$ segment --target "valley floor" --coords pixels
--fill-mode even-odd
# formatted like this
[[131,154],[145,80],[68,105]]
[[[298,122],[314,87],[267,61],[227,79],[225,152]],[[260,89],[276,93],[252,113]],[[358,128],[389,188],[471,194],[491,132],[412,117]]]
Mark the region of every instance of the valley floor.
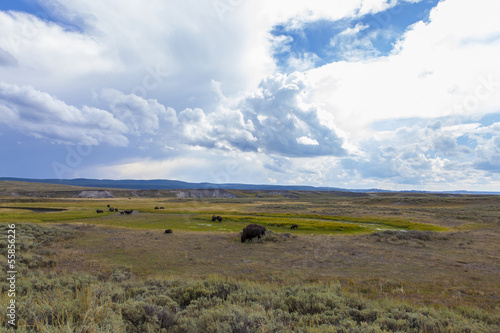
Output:
[[[76,332],[106,332],[112,328],[132,332],[274,332],[496,332],[500,325],[500,196],[446,196],[423,194],[358,194],[353,197],[333,193],[232,191],[232,198],[189,198],[155,197],[149,194],[139,198],[80,198],[0,197],[0,261],[7,262],[7,224],[16,224],[19,273],[20,324],[23,329],[56,332],[70,326]],[[265,225],[269,231],[263,239],[241,244],[239,233],[249,222]],[[7,282],[2,282],[1,316],[6,329],[5,313]],[[222,327],[210,322],[216,318],[217,308],[231,325]],[[134,210],[130,217],[107,210],[108,206]],[[96,322],[80,316],[81,311],[95,312]],[[223,215],[223,222],[211,222],[212,214]],[[64,304],[56,307],[50,300],[50,294]],[[402,306],[407,308],[409,315],[398,314]],[[163,232],[166,228],[174,230],[170,235]],[[292,223],[299,226],[297,230],[290,230]],[[312,303],[302,304],[309,296]],[[261,296],[250,296],[254,291]]]

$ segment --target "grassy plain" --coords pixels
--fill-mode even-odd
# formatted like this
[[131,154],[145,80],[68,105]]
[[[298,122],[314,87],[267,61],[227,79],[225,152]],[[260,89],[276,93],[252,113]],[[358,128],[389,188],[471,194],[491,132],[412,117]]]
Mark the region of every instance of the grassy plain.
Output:
[[[352,323],[319,324],[315,325],[312,317],[297,319],[275,319],[281,329],[271,329],[273,319],[266,317],[239,330],[235,328],[205,329],[209,332],[266,332],[277,331],[326,332],[349,331],[396,332],[447,332],[446,322],[456,320],[462,324],[450,331],[462,332],[473,331],[493,332],[500,326],[500,196],[415,194],[350,194],[315,192],[276,192],[230,191],[236,198],[212,198],[180,199],[171,194],[161,197],[148,193],[143,197],[136,196],[100,199],[78,198],[71,195],[48,198],[33,196],[0,196],[0,222],[12,223],[37,232],[36,237],[21,239],[27,277],[38,274],[49,280],[88,276],[108,285],[104,294],[116,298],[109,307],[118,306],[117,326],[123,321],[128,332],[145,330],[145,322],[127,317],[127,311],[146,311],[148,303],[140,292],[118,296],[108,290],[148,289],[146,281],[184,281],[185,293],[197,299],[206,291],[207,312],[225,308],[208,296],[214,286],[224,282],[239,290],[253,290],[264,297],[283,297],[280,309],[292,315],[299,305],[289,298],[294,292],[279,296],[271,290],[295,290],[296,295],[310,290],[319,304],[324,295],[354,299],[376,312],[366,317],[352,317],[353,308],[345,315]],[[439,324],[421,319],[415,327],[392,324],[376,324],[384,318],[405,321],[403,317],[394,319],[389,313],[404,304],[420,315],[426,311],[451,311],[452,315],[435,314]],[[196,332],[196,329],[178,329],[190,304],[183,304],[183,298],[167,288],[170,301],[153,302],[156,306],[173,301],[176,305],[162,306],[179,326],[158,325],[167,331]],[[241,244],[237,233],[250,222],[265,225],[270,232],[263,240]],[[39,247],[36,238],[43,238],[45,228],[54,226],[73,236],[55,238]],[[73,297],[88,298],[87,303],[99,301],[82,293],[86,290],[91,296],[96,282],[73,290]],[[254,307],[246,309],[238,300],[238,310],[232,309],[233,316],[240,311],[262,315],[271,313]],[[107,211],[108,206],[135,210],[131,216]],[[223,222],[211,222],[212,214],[223,216]],[[59,327],[42,320],[38,327]],[[203,293],[192,290],[201,284],[205,284]],[[327,306],[319,314],[335,310]],[[296,231],[289,228],[292,224],[300,225]],[[174,230],[173,234],[164,234],[166,228]],[[97,214],[95,209],[105,209],[104,214]],[[232,318],[238,323],[246,320]],[[308,313],[302,308],[301,316]]]

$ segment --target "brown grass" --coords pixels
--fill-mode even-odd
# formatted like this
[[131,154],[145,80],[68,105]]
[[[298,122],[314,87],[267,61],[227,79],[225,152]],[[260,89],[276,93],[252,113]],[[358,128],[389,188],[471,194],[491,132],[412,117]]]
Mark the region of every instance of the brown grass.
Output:
[[154,276],[159,277],[174,276],[179,277],[200,278],[217,275],[256,281],[269,281],[285,283],[300,283],[306,281],[340,280],[348,289],[375,298],[388,296],[419,303],[451,306],[472,305],[492,310],[499,306],[500,289],[499,230],[477,230],[449,233],[445,235],[434,233],[431,240],[401,239],[391,236],[359,235],[355,236],[295,235],[279,238],[278,242],[258,241],[242,244],[235,233],[176,232],[164,235],[163,230],[142,231],[116,228],[90,227],[85,229],[85,235],[79,239],[57,245],[59,269],[73,271],[98,271],[106,275],[118,267],[127,267],[138,277]]

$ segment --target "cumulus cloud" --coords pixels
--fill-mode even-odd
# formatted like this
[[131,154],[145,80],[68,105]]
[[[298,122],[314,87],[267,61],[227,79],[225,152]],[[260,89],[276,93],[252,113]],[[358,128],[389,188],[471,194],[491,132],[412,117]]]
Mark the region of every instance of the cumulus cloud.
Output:
[[495,122],[486,126],[476,121],[471,117],[458,117],[452,117],[429,119],[413,119],[412,125],[399,127],[393,130],[380,131],[369,141],[364,141],[361,145],[363,153],[358,156],[345,158],[342,162],[344,169],[363,178],[392,180],[396,183],[416,184],[422,185],[468,181],[480,176],[485,171],[491,174],[500,173],[498,161],[500,157],[498,132],[500,128],[500,123]]
[[[429,23],[420,22],[411,27],[404,35],[392,55],[355,62],[336,62],[308,71],[308,79],[314,84],[307,88],[315,100],[334,114],[338,126],[354,134],[353,139],[371,135],[365,131],[366,127],[377,120],[419,117],[431,117],[459,114],[477,114],[491,112],[500,104],[500,94],[495,93],[500,89],[500,68],[495,65],[494,54],[500,54],[500,43],[477,43],[464,45],[462,41],[472,36],[478,36],[500,30],[492,8],[500,5],[484,0],[472,3],[462,0],[440,2],[431,13]],[[467,16],[467,20],[460,19]],[[485,85],[485,81],[491,82]]]
[[239,108],[246,118],[250,120],[254,127],[254,135],[257,139],[261,150],[273,154],[279,154],[285,156],[313,156],[328,155],[341,156],[347,152],[343,147],[343,140],[336,131],[334,124],[328,122],[322,118],[322,111],[320,107],[314,104],[308,103],[303,99],[304,90],[306,86],[306,77],[298,72],[287,75],[279,74],[269,77],[261,82],[259,88],[240,102]]
[[343,146],[344,141],[338,134],[334,125],[330,120],[322,117],[322,110],[316,105],[305,102],[302,98],[306,78],[301,73],[295,73],[288,75],[278,74],[264,79],[256,90],[237,100],[227,100],[219,105],[216,111],[208,113],[201,109],[186,109],[180,112],[178,117],[182,140],[188,144],[207,148],[226,149],[234,149],[245,152],[249,151],[296,157],[309,156],[322,156],[326,155],[339,156],[347,154]]
[[87,106],[80,108],[70,105],[30,86],[20,86],[0,82],[0,108],[2,116],[0,122],[29,135],[52,140],[56,142],[74,144],[78,143],[92,145],[103,143],[119,146],[126,146],[128,141],[124,134],[127,130],[126,126],[107,111]]
[[486,171],[489,173],[500,174],[500,121],[487,127],[487,131],[482,131],[481,136],[477,138],[480,143],[475,149],[476,157],[474,161],[474,166],[478,169]]
[[207,114],[201,109],[186,109],[179,113],[180,127],[180,138],[185,144],[213,149],[247,151],[256,151],[257,147],[256,140],[252,134],[252,125],[249,123],[245,123],[243,116],[239,110],[231,110],[220,107],[218,111]]
[[152,134],[156,134],[160,128],[160,123],[162,120],[162,130],[166,131],[173,127],[177,126],[177,117],[175,111],[171,108],[167,108],[154,99],[145,99],[134,94],[127,95],[120,91],[110,88],[102,90],[99,96],[102,101],[109,105],[110,110],[116,118],[123,122],[128,128],[130,133],[137,136]]

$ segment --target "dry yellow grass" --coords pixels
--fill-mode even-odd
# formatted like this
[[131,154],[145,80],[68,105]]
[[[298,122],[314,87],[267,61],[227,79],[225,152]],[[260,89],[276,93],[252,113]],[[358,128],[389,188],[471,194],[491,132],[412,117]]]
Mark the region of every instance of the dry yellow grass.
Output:
[[127,267],[137,276],[201,278],[216,275],[260,281],[271,281],[283,283],[302,283],[306,281],[331,281],[340,280],[348,289],[373,297],[389,296],[424,304],[438,304],[450,306],[465,305],[474,305],[492,310],[499,306],[500,289],[499,230],[481,230],[452,233],[425,241],[417,239],[399,239],[389,236],[358,235],[354,236],[302,235],[279,238],[277,242],[261,241],[243,244],[239,241],[237,233],[176,232],[164,235],[163,230],[135,230],[99,227],[84,228],[84,236],[68,244],[60,243],[57,251],[59,255],[59,269],[74,271],[100,271],[104,274],[108,274],[117,267]]

